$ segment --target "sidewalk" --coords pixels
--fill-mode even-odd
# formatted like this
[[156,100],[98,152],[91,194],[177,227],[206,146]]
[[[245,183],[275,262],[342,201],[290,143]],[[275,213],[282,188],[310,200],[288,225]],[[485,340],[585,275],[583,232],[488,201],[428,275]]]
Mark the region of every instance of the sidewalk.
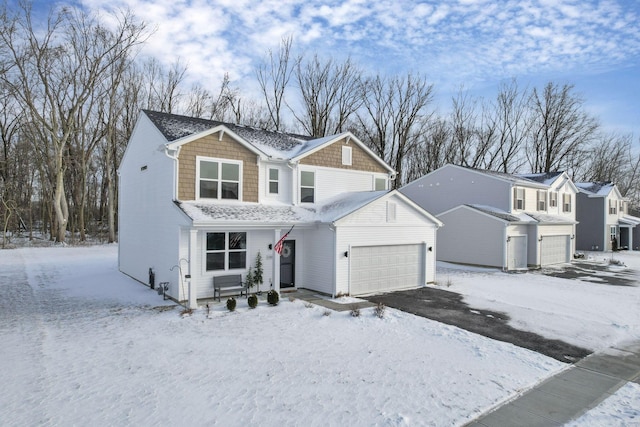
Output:
[[633,342],[611,348],[599,353],[595,353],[581,360],[566,370],[546,380],[520,396],[467,424],[470,427],[560,426],[580,416],[609,397],[628,382],[632,381],[640,384],[640,342]]
[[377,304],[367,301],[362,301],[355,303],[338,303],[330,300],[330,297],[321,295],[317,292],[304,289],[297,289],[290,291],[281,291],[281,298],[291,297],[309,302],[338,312],[350,310],[354,308],[363,309],[373,307]]

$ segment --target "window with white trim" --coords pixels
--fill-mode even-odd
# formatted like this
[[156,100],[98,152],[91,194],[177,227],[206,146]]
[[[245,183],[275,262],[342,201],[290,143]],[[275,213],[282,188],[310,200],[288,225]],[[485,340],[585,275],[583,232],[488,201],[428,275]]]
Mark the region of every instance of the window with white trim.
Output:
[[525,189],[523,188],[514,188],[514,209],[520,210],[524,210],[525,208]]
[[342,146],[342,164],[345,165],[352,165],[352,147],[344,146]]
[[206,234],[206,260],[205,265],[207,271],[217,271],[239,269],[246,269],[246,254],[247,248],[245,232],[212,232]]
[[396,215],[397,205],[395,202],[389,201],[387,203],[387,222],[396,222]]
[[268,190],[269,194],[278,194],[279,192],[279,170],[275,168],[269,168],[269,175]]
[[563,209],[562,207],[563,212],[571,212],[572,210],[572,205],[571,194],[565,193],[564,192],[562,196],[563,204]]
[[387,182],[386,178],[375,178],[375,180],[374,187],[375,191],[382,191],[387,190]]
[[226,160],[221,160],[205,158],[198,158],[198,167],[197,198],[240,200],[241,178],[242,171],[241,162]]
[[615,226],[611,226],[610,229],[610,240],[613,241],[617,236],[617,227]]
[[556,192],[550,192],[549,195],[549,206],[552,207],[557,207],[558,199],[558,193]]
[[626,213],[626,202],[625,202],[622,200],[620,200],[619,203],[619,212],[623,214]]
[[617,212],[617,202],[614,200],[609,199],[609,214],[616,214]]
[[300,201],[303,203],[314,203],[315,199],[315,172],[309,171],[301,171],[300,176]]
[[537,210],[540,211],[546,211],[546,204],[547,192],[543,190],[538,190],[537,193]]

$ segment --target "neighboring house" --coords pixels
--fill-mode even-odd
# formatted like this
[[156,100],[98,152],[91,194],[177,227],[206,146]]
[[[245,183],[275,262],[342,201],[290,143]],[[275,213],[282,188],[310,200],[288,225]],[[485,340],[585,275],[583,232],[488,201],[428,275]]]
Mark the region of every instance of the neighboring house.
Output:
[[577,249],[582,250],[590,250],[597,251],[612,250],[614,240],[617,248],[637,250],[640,244],[640,218],[628,214],[628,203],[618,189],[616,185],[610,182],[586,182],[575,184],[579,189],[577,204],[577,219],[579,223],[577,230]]
[[508,271],[570,262],[575,249],[574,240],[576,232],[575,201],[577,189],[565,172],[545,174],[515,175],[474,169],[448,164],[404,186],[400,191],[422,207],[437,216],[445,224],[438,232],[438,260],[477,265],[498,267]]
[[[144,283],[149,282],[153,271],[155,284],[169,282],[168,295],[177,300],[213,297],[213,276],[246,273],[260,252],[264,262],[264,283],[259,290],[301,287],[332,295],[345,294],[356,295],[420,286],[435,280],[435,231],[442,223],[397,191],[387,191],[396,172],[349,132],[318,139],[163,113],[142,111],[120,166],[119,197],[119,267],[122,272]],[[274,250],[274,245],[293,226],[293,231],[286,237],[281,257]]]

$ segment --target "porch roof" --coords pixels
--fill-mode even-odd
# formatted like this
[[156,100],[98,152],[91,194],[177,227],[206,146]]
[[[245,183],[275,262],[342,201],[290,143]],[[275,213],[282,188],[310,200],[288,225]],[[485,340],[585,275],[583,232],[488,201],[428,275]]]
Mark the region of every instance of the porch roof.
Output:
[[635,227],[635,226],[640,225],[640,218],[634,216],[628,215],[623,215],[619,220],[620,225],[630,226]]

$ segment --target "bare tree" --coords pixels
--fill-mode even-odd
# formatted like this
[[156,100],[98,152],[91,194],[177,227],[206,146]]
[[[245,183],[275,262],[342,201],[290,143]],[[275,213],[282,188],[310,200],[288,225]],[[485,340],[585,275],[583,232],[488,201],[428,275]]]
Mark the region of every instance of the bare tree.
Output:
[[349,118],[362,104],[360,85],[360,78],[361,72],[349,58],[344,63],[338,63],[331,59],[322,62],[316,54],[311,61],[306,62],[300,61],[296,64],[295,74],[300,92],[303,113],[296,113],[295,109],[290,107],[295,118],[307,134],[315,137],[319,137],[342,132],[346,127]]
[[285,92],[293,74],[294,66],[291,61],[291,49],[293,41],[292,37],[282,38],[277,54],[270,50],[268,53],[268,59],[259,65],[256,72],[257,79],[266,104],[266,108],[268,113],[268,122],[265,127],[272,130],[279,131],[284,130],[282,113],[283,114]]
[[526,155],[533,172],[548,172],[556,170],[569,170],[575,167],[583,158],[584,150],[592,141],[599,126],[597,120],[586,112],[583,107],[584,100],[579,96],[573,93],[574,86],[566,84],[562,87],[549,81],[541,93],[535,87],[529,100],[529,106],[532,117],[530,137]]
[[55,238],[60,242],[64,241],[69,215],[64,179],[66,170],[65,157],[70,143],[85,123],[78,123],[79,112],[92,96],[100,96],[95,90],[106,77],[113,61],[127,54],[131,48],[141,42],[145,26],[138,23],[130,13],[123,13],[113,17],[118,21],[116,28],[111,30],[101,25],[96,19],[77,9],[62,9],[49,15],[45,31],[35,30],[29,5],[23,7],[21,14],[5,18],[2,24],[7,30],[0,33],[11,64],[9,70],[0,77],[16,96],[34,126],[39,127],[50,144],[47,161],[53,170],[54,184],[53,207],[56,225]]
[[425,77],[409,74],[403,77],[384,78],[379,75],[367,81],[364,87],[364,98],[363,111],[358,117],[364,141],[377,154],[393,167],[399,175],[394,184],[399,186],[407,180],[403,169],[408,157],[419,144],[423,136],[423,131],[430,117],[430,112],[426,110],[432,99],[433,85],[429,84]]

